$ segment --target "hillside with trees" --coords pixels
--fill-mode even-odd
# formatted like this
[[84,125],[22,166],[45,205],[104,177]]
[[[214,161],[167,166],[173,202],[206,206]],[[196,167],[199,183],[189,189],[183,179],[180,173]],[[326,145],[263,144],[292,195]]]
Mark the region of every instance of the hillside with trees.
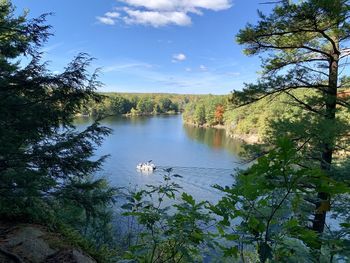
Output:
[[[237,108],[233,107],[230,101],[231,97],[229,96],[204,96],[190,102],[185,108],[183,115],[183,119],[186,124],[194,125],[202,127],[211,127],[224,128],[229,136],[249,142],[263,142],[267,137],[272,128],[273,123],[280,119],[288,119],[291,121],[300,113],[300,109],[294,105],[287,95],[282,94],[273,98],[263,99],[256,103],[247,105]],[[286,102],[289,106],[285,107]]]
[[[235,138],[240,139],[249,143],[262,143],[266,142],[273,131],[275,125],[282,120],[290,122],[295,122],[299,120],[302,115],[302,110],[288,94],[279,94],[269,98],[264,98],[253,104],[249,104],[238,107],[232,106],[231,102],[234,97],[226,96],[204,96],[190,102],[185,108],[183,114],[184,123],[204,127],[213,127],[224,128],[229,136]],[[345,100],[350,100],[347,88],[343,88],[338,91],[338,96]],[[300,98],[305,98],[309,91],[300,89],[292,93]],[[349,114],[346,110],[342,109],[338,112],[341,118],[350,118]],[[318,96],[315,92],[313,96]],[[346,83],[344,78],[343,83]]]

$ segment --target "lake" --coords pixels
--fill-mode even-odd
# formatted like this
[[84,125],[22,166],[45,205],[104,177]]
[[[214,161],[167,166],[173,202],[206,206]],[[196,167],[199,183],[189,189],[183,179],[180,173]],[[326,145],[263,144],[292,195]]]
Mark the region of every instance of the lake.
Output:
[[[173,172],[182,176],[182,178],[173,179],[182,186],[185,191],[191,194],[197,199],[202,200],[217,201],[220,196],[220,192],[212,188],[213,184],[229,185],[233,182],[231,174],[235,173],[234,169],[242,166],[238,155],[242,148],[241,142],[227,137],[224,130],[209,128],[200,128],[182,124],[182,115],[174,115],[170,116],[138,117],[111,117],[104,120],[100,123],[112,129],[113,133],[105,139],[104,144],[95,152],[98,156],[109,154],[110,156],[105,163],[102,175],[108,178],[112,185],[119,187],[126,187],[132,189],[139,189],[148,184],[157,184],[162,181],[163,169],[173,167]],[[159,168],[152,174],[141,173],[136,170],[136,164],[152,160]],[[89,118],[78,118],[75,123],[80,130],[93,121]]]

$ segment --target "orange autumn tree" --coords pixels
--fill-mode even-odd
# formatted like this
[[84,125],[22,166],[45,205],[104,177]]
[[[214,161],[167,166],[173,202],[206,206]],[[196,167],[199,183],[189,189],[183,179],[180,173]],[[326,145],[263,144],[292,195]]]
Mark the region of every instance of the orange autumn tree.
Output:
[[220,104],[218,105],[217,106],[215,112],[215,119],[218,124],[223,124],[223,117],[225,110],[224,106]]

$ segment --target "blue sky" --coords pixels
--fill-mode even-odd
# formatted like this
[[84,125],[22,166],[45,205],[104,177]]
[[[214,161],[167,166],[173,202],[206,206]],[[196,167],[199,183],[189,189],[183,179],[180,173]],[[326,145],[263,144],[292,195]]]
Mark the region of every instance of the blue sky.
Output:
[[52,31],[54,35],[44,48],[45,54],[44,59],[50,61],[50,68],[56,72],[61,72],[66,64],[79,52],[87,52],[96,59],[92,67],[102,67],[102,73],[100,79],[104,84],[103,91],[127,92],[153,92],[226,94],[235,89],[241,89],[244,82],[255,82],[260,63],[258,57],[247,57],[243,54],[242,49],[234,40],[236,33],[249,22],[254,23],[257,18],[257,9],[265,9],[270,8],[260,4],[262,0],[125,0],[62,0],[58,1],[38,0],[25,1],[21,0],[12,0],[18,11],[28,8],[30,12],[29,17],[35,17],[43,13],[54,12],[53,16],[49,17],[48,21],[53,27]]

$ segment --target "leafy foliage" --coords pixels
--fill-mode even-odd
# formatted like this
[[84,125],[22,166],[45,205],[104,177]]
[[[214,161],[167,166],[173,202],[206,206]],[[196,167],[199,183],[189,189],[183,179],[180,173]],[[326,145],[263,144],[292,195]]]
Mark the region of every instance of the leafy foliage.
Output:
[[[217,184],[216,188],[222,191],[225,195],[216,206],[211,207],[213,211],[222,218],[217,228],[224,239],[237,241],[232,247],[226,248],[227,253],[236,255],[240,252],[241,254],[252,245],[256,246],[261,262],[265,262],[268,259],[279,262],[311,262],[316,258],[314,253],[318,243],[318,236],[310,227],[309,220],[314,208],[315,199],[313,195],[314,191],[328,191],[335,198],[343,194],[349,193],[349,186],[330,178],[319,168],[311,169],[300,166],[304,159],[297,150],[296,146],[287,139],[280,139],[276,148],[267,155],[262,157],[249,169],[239,172],[235,179],[234,185],[222,187]],[[329,252],[321,255],[320,261],[329,262],[330,258],[344,256],[344,252],[349,250],[347,236],[340,237],[335,235],[332,239],[330,235],[325,240],[324,250]],[[329,203],[325,202],[320,209],[328,209]],[[330,245],[337,240],[337,246]],[[330,230],[327,234],[332,235]]]
[[196,202],[191,195],[182,192],[180,200],[175,201],[176,197],[180,190],[180,186],[172,181],[172,177],[182,177],[176,174],[171,174],[171,169],[167,169],[164,178],[164,183],[158,186],[150,185],[145,189],[131,194],[128,198],[128,202],[122,206],[126,211],[124,215],[136,218],[142,229],[137,238],[133,243],[123,258],[136,260],[138,262],[193,262],[200,259],[202,252],[206,243],[210,241],[210,236],[207,230],[209,223],[213,220],[205,209],[208,202]]

